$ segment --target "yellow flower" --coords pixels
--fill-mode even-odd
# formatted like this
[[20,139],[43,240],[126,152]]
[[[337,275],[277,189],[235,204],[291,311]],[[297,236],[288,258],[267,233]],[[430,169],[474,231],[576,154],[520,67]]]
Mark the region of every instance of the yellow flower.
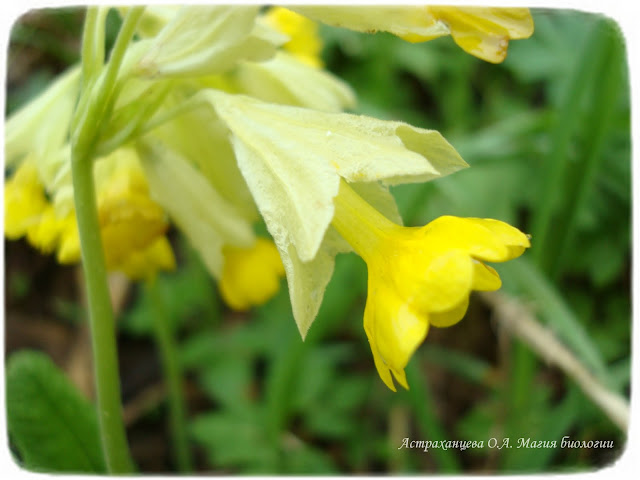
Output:
[[299,60],[311,66],[321,68],[323,63],[320,57],[322,48],[322,42],[318,34],[318,27],[316,23],[305,17],[285,8],[279,7],[274,7],[269,9],[263,19],[267,25],[289,36],[289,40],[283,46],[284,49],[293,55]]
[[176,264],[171,245],[168,239],[164,236],[159,236],[149,245],[140,250],[130,252],[115,269],[124,273],[128,277],[133,280],[146,280],[153,277],[159,271],[170,271],[176,269]]
[[403,387],[408,388],[404,370],[411,356],[427,335],[429,326],[448,327],[460,321],[466,312],[471,290],[487,291],[496,290],[502,285],[497,272],[482,262],[502,262],[518,257],[530,246],[528,237],[517,229],[497,220],[443,216],[422,227],[402,227],[388,220],[361,198],[343,181],[335,201],[336,209],[333,225],[367,263],[368,271],[368,296],[364,316],[364,325],[379,375],[387,386],[395,391],[391,373]]
[[[150,198],[146,179],[132,149],[121,149],[100,160],[96,169],[97,201],[101,237],[104,245],[106,264],[109,271],[123,271],[132,279],[146,278],[159,270],[170,270],[175,268],[175,260],[170,246],[164,234],[168,228],[168,221],[162,208]],[[57,206],[49,201],[35,165],[31,160],[25,160],[5,184],[5,235],[10,239],[16,239],[26,236],[29,243],[44,253],[56,252],[57,260],[63,264],[71,264],[81,261],[80,244],[74,208],[62,201]]]
[[[449,7],[427,7],[428,12],[433,16],[434,20],[444,23],[448,28],[453,39],[464,51],[484,60],[494,63],[500,63],[506,58],[509,39],[524,39],[530,37],[533,33],[534,27],[531,15],[528,8],[496,8],[474,7],[459,8]],[[415,42],[430,40],[431,38],[412,34],[401,37],[408,41]]]
[[141,167],[135,163],[133,158],[122,158],[108,175],[97,191],[98,213],[107,266],[111,269],[116,269],[120,265],[125,264],[129,256],[140,252],[153,244],[155,240],[163,236],[168,228],[168,221],[162,208],[150,198],[147,183]]
[[348,28],[363,32],[387,31],[411,42],[419,42],[426,41],[450,34],[456,43],[467,52],[484,60],[494,63],[499,63],[505,59],[509,39],[524,39],[532,35],[534,29],[533,20],[528,8],[443,7],[410,5],[412,6],[379,6],[371,7],[349,6],[326,6],[306,5],[293,8],[298,12],[308,17],[331,25]]
[[225,246],[223,250],[224,258],[224,266],[219,285],[220,292],[225,302],[232,308],[239,311],[247,310],[253,306],[260,305],[264,303],[276,294],[280,286],[280,279],[284,274],[284,268],[278,252],[273,242],[264,238],[259,237],[251,248],[241,248],[229,246]]

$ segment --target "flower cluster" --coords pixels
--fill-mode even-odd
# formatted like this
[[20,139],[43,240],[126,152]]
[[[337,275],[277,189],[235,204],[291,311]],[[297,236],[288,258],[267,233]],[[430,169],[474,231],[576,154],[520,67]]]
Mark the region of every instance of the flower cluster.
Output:
[[[258,6],[251,6],[147,7],[133,22],[137,39],[104,63],[104,23],[108,7],[93,9],[92,26],[85,33],[82,64],[69,70],[36,99],[7,121],[5,152],[11,174],[5,184],[5,234],[10,239],[24,237],[43,252],[55,252],[61,263],[80,261],[80,245],[75,218],[71,165],[74,150],[92,153],[100,229],[107,267],[139,280],[176,266],[166,233],[172,223],[185,235],[219,283],[221,294],[232,308],[243,310],[267,300],[278,290],[280,276],[286,274],[294,317],[304,337],[318,311],[338,253],[353,250],[366,260],[369,270],[369,298],[365,312],[365,328],[381,379],[394,390],[390,371],[405,388],[404,367],[427,333],[428,325],[447,326],[464,316],[470,291],[499,288],[499,276],[483,261],[500,262],[516,257],[529,245],[526,235],[499,221],[442,217],[421,229],[403,228],[389,185],[434,180],[467,166],[455,150],[438,132],[343,112],[356,104],[351,87],[321,68],[321,43],[314,20],[362,31],[388,31],[414,43],[450,34],[465,51],[491,62],[503,60],[509,39],[527,38],[534,28],[528,10],[424,7],[296,7],[293,11],[276,7],[263,12]],[[262,216],[274,242],[255,235],[253,225]],[[129,20],[135,9],[118,9]]]

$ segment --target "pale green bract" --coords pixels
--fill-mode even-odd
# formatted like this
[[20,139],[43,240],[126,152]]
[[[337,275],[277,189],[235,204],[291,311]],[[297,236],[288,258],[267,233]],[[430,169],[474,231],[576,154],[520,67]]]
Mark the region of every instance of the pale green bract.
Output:
[[5,162],[7,167],[12,166],[22,161],[27,154],[35,155],[38,160],[43,160],[62,146],[66,139],[67,131],[77,96],[80,79],[80,67],[73,67],[53,82],[45,92],[35,101],[28,104],[7,120],[5,126]]

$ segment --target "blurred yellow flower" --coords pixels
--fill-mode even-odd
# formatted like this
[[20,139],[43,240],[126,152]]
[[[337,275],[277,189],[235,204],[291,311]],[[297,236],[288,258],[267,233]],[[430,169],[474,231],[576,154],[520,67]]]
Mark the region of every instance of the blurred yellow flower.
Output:
[[5,202],[5,236],[10,239],[18,239],[38,229],[40,219],[47,207],[47,200],[42,186],[39,182],[37,169],[33,163],[26,161],[20,165],[11,178],[6,181],[4,190]]
[[313,21],[288,9],[281,7],[274,7],[269,9],[263,18],[267,25],[287,35],[289,39],[283,46],[284,49],[293,55],[299,60],[313,67],[322,67],[323,63],[320,57],[322,48],[322,41],[318,33],[318,25]]
[[[107,268],[112,271],[122,271],[134,279],[146,278],[159,270],[172,270],[175,266],[175,260],[170,246],[164,234],[168,228],[168,222],[162,208],[150,198],[147,183],[142,170],[130,149],[120,149],[110,156],[100,160],[96,173],[98,211]],[[57,259],[61,264],[72,264],[81,260],[80,244],[74,209],[63,204],[55,205],[48,200],[36,167],[31,161],[24,161],[5,183],[5,235],[12,240],[26,236],[29,243],[44,253],[56,251]]]
[[242,311],[247,310],[253,306],[260,305],[264,303],[276,294],[280,286],[280,280],[284,273],[284,268],[277,249],[272,241],[258,237],[254,245],[249,248],[242,248],[227,246],[223,248],[224,260],[224,265],[219,287],[223,300],[234,310]]
[[443,216],[422,227],[403,227],[391,222],[366,202],[343,181],[335,201],[336,209],[333,225],[367,263],[368,271],[368,296],[364,316],[364,325],[379,375],[387,386],[395,391],[391,373],[404,388],[408,388],[404,370],[411,356],[427,335],[429,326],[448,327],[460,321],[466,312],[471,290],[487,291],[496,290],[502,285],[497,272],[482,262],[502,262],[518,257],[530,246],[529,238],[517,229],[497,220]]

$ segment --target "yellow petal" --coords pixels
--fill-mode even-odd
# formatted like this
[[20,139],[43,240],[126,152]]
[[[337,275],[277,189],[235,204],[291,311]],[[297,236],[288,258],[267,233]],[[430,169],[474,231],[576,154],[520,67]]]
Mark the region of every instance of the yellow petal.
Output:
[[459,304],[455,306],[450,310],[441,312],[431,313],[428,318],[430,324],[436,327],[449,327],[459,322],[464,316],[467,310],[469,302],[469,297],[468,295],[463,298]]
[[533,21],[528,9],[491,8],[475,7],[460,8],[448,7],[428,7],[432,14],[447,25],[455,42],[467,52],[484,60],[494,63],[501,63],[506,56],[509,39],[519,39],[529,37],[533,32]]
[[27,235],[28,242],[44,253],[50,253],[54,251],[58,245],[60,236],[65,224],[64,220],[58,217],[53,206],[48,204],[39,219],[38,223],[28,230]]
[[280,279],[284,274],[284,268],[278,252],[273,242],[264,238],[258,238],[252,248],[241,248],[226,246],[223,250],[225,259],[221,278],[219,284],[220,291],[225,303],[235,310],[242,311],[264,303],[271,298],[278,292],[280,285]]
[[269,8],[269,10],[263,18],[266,24],[279,31],[287,35],[289,39],[282,47],[292,54],[298,59],[309,66],[316,67],[322,67],[323,63],[320,56],[323,45],[318,33],[318,27],[316,23],[305,17],[285,8],[279,7]]
[[130,279],[137,280],[146,280],[151,278],[160,271],[170,271],[175,269],[176,263],[172,248],[170,243],[166,237],[162,236],[153,241],[149,246],[138,251],[133,251],[123,260],[121,264],[113,266],[112,270],[117,270],[126,274]]
[[[404,370],[414,352],[424,340],[428,331],[428,324],[425,318],[419,315],[414,311],[393,291],[386,288],[382,285],[376,285],[377,278],[369,281],[369,290],[364,321],[367,334],[375,357],[379,358],[380,364],[378,371],[383,370],[382,365],[392,372],[398,381],[403,387],[408,388]],[[381,378],[385,379],[381,373]]]
[[45,197],[44,190],[39,180],[36,167],[30,162],[24,162],[6,183],[4,191],[5,199],[5,236],[10,239],[16,239],[26,235],[29,230],[37,226],[41,216],[47,207],[48,202]]
[[501,280],[497,272],[491,267],[479,261],[475,260],[473,262],[473,276],[472,289],[479,291],[491,291],[498,290],[501,286]]
[[72,264],[81,260],[81,250],[78,230],[75,216],[75,212],[71,212],[63,221],[61,229],[60,243],[57,252],[57,259],[60,264]]
[[147,247],[166,232],[168,224],[163,210],[147,196],[129,192],[127,194],[107,197],[99,201],[99,213],[101,232],[104,246],[107,265],[109,269],[123,261],[130,253]]
[[522,254],[526,248],[531,247],[530,237],[522,232],[518,229],[504,222],[493,219],[488,219],[472,218],[467,219],[491,231],[507,248],[508,252],[504,260],[499,261],[505,261],[516,258]]
[[[416,309],[425,313],[449,311],[469,295],[472,287],[473,275],[472,261],[467,252],[460,249],[451,249],[438,255],[426,264],[415,263],[416,272],[407,273],[397,278],[406,285],[399,285],[399,290],[414,293],[409,300]],[[422,274],[422,279],[417,275],[418,271]],[[408,282],[412,282],[416,285],[411,287]],[[410,263],[405,266],[409,268]],[[406,259],[410,261],[410,256]]]

